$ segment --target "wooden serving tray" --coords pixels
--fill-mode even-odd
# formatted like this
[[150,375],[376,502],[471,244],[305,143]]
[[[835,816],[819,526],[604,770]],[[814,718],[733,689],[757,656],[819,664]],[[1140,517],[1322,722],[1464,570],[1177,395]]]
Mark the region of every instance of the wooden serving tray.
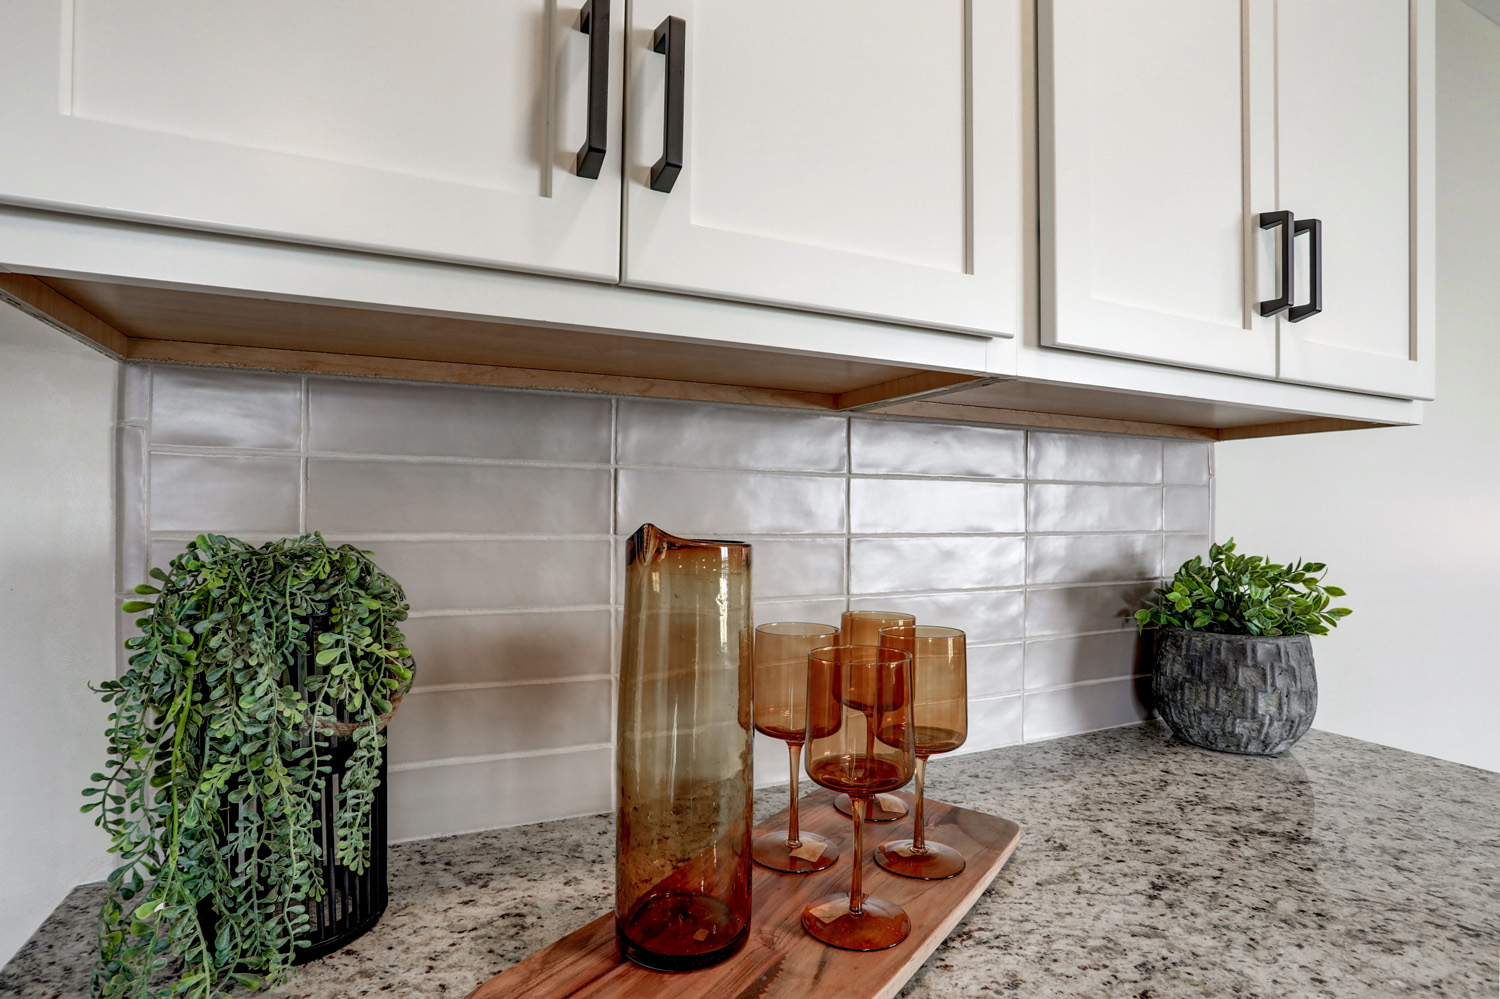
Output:
[[[605,915],[489,979],[470,993],[468,999],[800,999],[824,994],[841,999],[890,999],[952,930],[1004,865],[1019,841],[1021,827],[1007,819],[926,800],[928,837],[957,849],[967,860],[965,871],[946,881],[920,881],[893,876],[875,865],[869,853],[879,841],[911,836],[911,819],[865,826],[864,890],[902,904],[912,920],[913,932],[904,943],[883,951],[855,952],[831,948],[803,932],[799,916],[806,901],[836,891],[848,892],[851,877],[852,821],[832,808],[833,793],[820,789],[802,800],[801,827],[834,840],[841,849],[840,861],[825,871],[800,875],[775,873],[755,866],[752,878],[752,919],[749,937],[740,953],[720,964],[694,972],[666,973],[647,970],[618,955],[613,914]],[[785,809],[760,828],[785,828]]]

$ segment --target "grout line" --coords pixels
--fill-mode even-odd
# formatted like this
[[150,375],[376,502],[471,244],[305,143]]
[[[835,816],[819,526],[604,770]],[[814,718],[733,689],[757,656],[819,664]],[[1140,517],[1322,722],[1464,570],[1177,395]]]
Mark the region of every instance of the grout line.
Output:
[[571,676],[489,681],[480,681],[464,683],[439,684],[412,687],[407,696],[419,694],[436,694],[467,691],[584,683],[610,679],[610,674],[590,674]]
[[503,753],[439,758],[428,760],[391,764],[387,767],[389,772],[397,772],[427,769],[438,767],[563,755],[605,749],[612,749],[612,743],[590,743],[570,746],[518,751]]
[[599,604],[551,605],[534,605],[514,607],[478,608],[438,608],[408,611],[408,619],[485,616],[518,615],[541,613],[547,613],[609,611],[613,609],[613,604]]

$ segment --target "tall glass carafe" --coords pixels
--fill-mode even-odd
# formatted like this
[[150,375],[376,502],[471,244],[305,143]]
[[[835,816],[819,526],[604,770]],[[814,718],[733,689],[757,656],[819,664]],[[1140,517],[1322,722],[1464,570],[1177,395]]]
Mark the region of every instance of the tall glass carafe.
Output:
[[616,931],[621,953],[638,964],[666,972],[709,966],[732,955],[747,939],[750,919],[753,643],[750,572],[751,545],[736,542],[680,539],[646,523],[628,541],[617,739]]

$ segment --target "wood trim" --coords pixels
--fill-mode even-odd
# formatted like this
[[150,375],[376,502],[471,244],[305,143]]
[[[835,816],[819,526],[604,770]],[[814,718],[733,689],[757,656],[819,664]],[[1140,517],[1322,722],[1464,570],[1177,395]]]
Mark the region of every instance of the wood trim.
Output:
[[60,330],[75,339],[118,359],[127,355],[131,340],[112,326],[34,277],[12,273],[0,273],[0,298],[30,315]]
[[837,397],[831,394],[660,379],[473,364],[174,341],[130,339],[126,356],[130,360],[286,371],[460,384],[628,395],[641,397],[821,410],[833,410]]
[[1218,431],[1218,440],[1252,439],[1264,437],[1351,430],[1369,429],[1378,427],[1399,426],[1399,424],[1375,423],[1333,418],[1311,418],[1303,420],[1248,426],[1224,428]]
[[1220,432],[1212,428],[1190,427],[1141,422],[959,405],[939,402],[913,401],[867,410],[879,414],[955,421],[1053,429],[1124,434],[1181,439],[1216,441]]
[[1005,379],[936,371],[926,371],[840,393],[837,397],[836,408],[840,410],[860,410],[880,405],[936,396]]

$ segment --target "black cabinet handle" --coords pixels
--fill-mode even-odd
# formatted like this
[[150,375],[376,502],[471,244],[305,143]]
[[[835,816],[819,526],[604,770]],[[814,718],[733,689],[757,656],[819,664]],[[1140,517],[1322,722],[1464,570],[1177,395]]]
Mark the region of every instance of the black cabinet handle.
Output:
[[1281,227],[1278,281],[1281,295],[1274,299],[1259,303],[1259,312],[1262,317],[1268,317],[1290,308],[1292,304],[1294,280],[1294,245],[1293,241],[1294,227],[1301,224],[1294,222],[1293,212],[1288,211],[1262,212],[1258,217],[1260,229]]
[[585,142],[577,154],[575,171],[578,176],[590,179],[598,179],[606,153],[609,71],[610,17],[610,0],[586,0],[580,12],[579,30],[590,36],[588,62],[587,130]]
[[663,155],[650,170],[650,189],[665,193],[671,192],[683,165],[683,151],[685,56],[685,20],[670,15],[656,29],[653,38],[653,51],[664,54],[666,58],[663,140]]
[[1293,306],[1289,309],[1287,317],[1290,322],[1298,322],[1322,311],[1321,291],[1322,271],[1322,222],[1317,219],[1298,219],[1294,226],[1294,234],[1299,235],[1305,232],[1309,234],[1310,263],[1309,274],[1310,280],[1309,299],[1306,304]]

